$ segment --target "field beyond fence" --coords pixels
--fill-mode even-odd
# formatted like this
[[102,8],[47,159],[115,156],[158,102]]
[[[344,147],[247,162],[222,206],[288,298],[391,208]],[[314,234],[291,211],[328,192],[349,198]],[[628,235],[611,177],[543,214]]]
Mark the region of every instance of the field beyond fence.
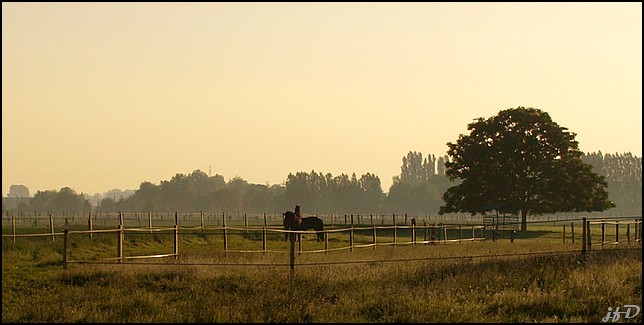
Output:
[[[642,296],[641,257],[641,217],[619,218],[572,218],[529,223],[527,232],[520,232],[507,220],[439,220],[435,218],[394,216],[374,217],[340,216],[325,216],[325,240],[318,241],[314,232],[287,232],[281,228],[281,216],[248,215],[168,214],[156,216],[152,213],[76,216],[67,220],[53,215],[29,220],[27,215],[3,218],[3,299],[2,322],[232,322],[360,322],[422,323],[435,322],[601,322],[609,311],[633,305],[641,306]],[[641,322],[641,314],[627,319],[623,313],[620,322]],[[285,240],[289,233],[301,236],[300,241]]]

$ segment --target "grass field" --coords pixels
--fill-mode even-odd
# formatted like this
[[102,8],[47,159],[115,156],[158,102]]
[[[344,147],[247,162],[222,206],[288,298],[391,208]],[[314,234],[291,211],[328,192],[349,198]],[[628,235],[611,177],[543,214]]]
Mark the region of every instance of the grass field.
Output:
[[[531,225],[528,233],[519,233],[513,243],[509,238],[509,231],[501,232],[499,240],[425,245],[380,246],[313,254],[297,254],[294,274],[290,273],[288,253],[224,253],[222,235],[215,232],[182,234],[179,243],[179,258],[168,257],[107,264],[69,263],[67,271],[62,268],[63,237],[22,237],[13,242],[10,237],[2,237],[2,322],[379,322],[600,322],[610,308],[632,304],[642,306],[642,255],[640,243],[620,241],[619,245],[598,245],[599,232],[593,230],[594,248],[583,257],[581,253],[581,232],[578,227],[576,242],[562,240],[562,226]],[[68,244],[68,260],[93,260],[116,257],[117,237],[115,233],[93,234],[92,241],[87,234],[72,234]],[[173,233],[125,234],[124,256],[173,253]],[[227,244],[230,250],[262,250],[261,234],[230,233]],[[282,241],[282,233],[268,235],[268,250],[288,251],[289,243]],[[316,241],[314,235],[304,235],[303,251],[322,249],[324,244]],[[348,234],[342,233],[329,237],[329,247],[347,246]],[[369,243],[372,239],[370,232],[356,233],[354,244]],[[392,234],[384,231],[378,233],[378,242],[393,241]],[[641,315],[621,322],[641,322]],[[399,236],[409,241],[409,234],[402,231]],[[610,227],[606,227],[606,237],[611,238]],[[228,264],[256,264],[233,266]]]

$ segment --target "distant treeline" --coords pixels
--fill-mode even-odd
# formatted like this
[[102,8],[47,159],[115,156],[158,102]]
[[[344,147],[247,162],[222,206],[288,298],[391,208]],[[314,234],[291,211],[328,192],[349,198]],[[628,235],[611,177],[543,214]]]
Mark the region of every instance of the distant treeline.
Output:
[[[104,197],[96,207],[92,206],[86,198],[67,187],[57,191],[38,191],[32,199],[21,202],[14,211],[32,212],[37,211],[87,211],[91,210],[112,211],[214,211],[260,213],[276,213],[292,210],[295,204],[301,205],[304,214],[325,213],[387,213],[436,214],[443,203],[442,196],[446,189],[453,185],[445,175],[445,162],[448,156],[438,157],[429,154],[425,159],[421,152],[409,152],[402,160],[401,173],[393,178],[393,182],[387,194],[383,193],[380,178],[374,174],[368,173],[357,177],[356,173],[336,175],[314,171],[290,173],[283,185],[252,184],[237,176],[227,182],[222,175],[209,176],[201,170],[196,170],[189,174],[177,174],[168,181],[161,181],[159,185],[145,181],[132,195],[125,197]],[[630,154],[603,154],[599,152],[584,155],[581,160],[593,166],[593,171],[604,176],[608,184],[609,199],[616,203],[616,207],[601,213],[605,215],[642,215],[642,158]],[[3,213],[8,210],[3,202]]]

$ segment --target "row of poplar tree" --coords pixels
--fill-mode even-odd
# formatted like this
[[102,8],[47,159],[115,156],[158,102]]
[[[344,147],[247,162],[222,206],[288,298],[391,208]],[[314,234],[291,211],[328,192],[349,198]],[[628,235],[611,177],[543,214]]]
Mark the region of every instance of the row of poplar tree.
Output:
[[[143,182],[133,195],[125,198],[103,198],[97,208],[92,206],[84,196],[67,187],[57,191],[38,191],[30,201],[20,205],[17,211],[87,211],[91,210],[112,211],[215,211],[257,213],[277,213],[292,209],[295,204],[301,205],[305,214],[324,213],[402,213],[435,215],[443,203],[442,196],[446,189],[453,185],[445,175],[445,162],[448,156],[438,157],[430,155],[424,158],[422,153],[413,151],[403,157],[400,175],[394,177],[388,193],[384,193],[379,176],[369,173],[357,177],[356,173],[336,175],[314,171],[290,173],[284,184],[274,185],[251,184],[238,176],[226,182],[222,175],[209,176],[200,170],[196,170],[189,174],[177,174],[170,179],[157,185],[150,182]],[[615,203],[616,207],[599,213],[605,215],[642,215],[642,158],[634,156],[630,153],[620,154],[604,154],[598,152],[583,155],[582,161],[593,166],[593,172],[603,176],[608,184],[609,199]]]

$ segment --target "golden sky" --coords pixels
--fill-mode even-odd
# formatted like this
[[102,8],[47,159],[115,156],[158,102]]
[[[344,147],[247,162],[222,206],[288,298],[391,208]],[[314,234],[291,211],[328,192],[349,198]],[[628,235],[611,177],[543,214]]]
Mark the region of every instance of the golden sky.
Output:
[[197,169],[230,178],[239,176],[254,184],[281,184],[289,173],[305,172],[377,174],[386,192],[402,166],[402,157],[412,150],[441,156],[475,118],[495,116],[500,110],[521,106],[538,108],[549,113],[555,122],[576,133],[582,151],[642,155],[642,3],[8,3],[2,2],[2,196],[6,196],[12,184],[26,185],[31,193],[68,187],[91,195],[114,189],[138,189],[142,181],[156,183]]

